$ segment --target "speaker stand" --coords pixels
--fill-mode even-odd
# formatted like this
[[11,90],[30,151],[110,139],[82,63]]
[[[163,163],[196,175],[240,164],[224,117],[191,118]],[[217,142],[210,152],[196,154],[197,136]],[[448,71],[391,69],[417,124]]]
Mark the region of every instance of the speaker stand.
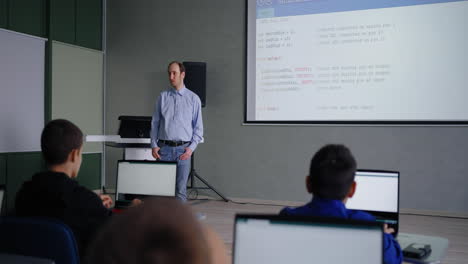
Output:
[[[190,186],[187,186],[187,189],[197,190],[201,190],[199,189],[207,190],[211,190],[213,191],[226,202],[230,201],[229,200],[212,186],[196,172],[195,167],[194,153],[192,153],[191,158],[191,170],[189,175],[190,181]],[[195,185],[194,178],[196,178],[205,184],[208,187],[196,187]],[[197,195],[198,193],[198,191],[197,191]]]

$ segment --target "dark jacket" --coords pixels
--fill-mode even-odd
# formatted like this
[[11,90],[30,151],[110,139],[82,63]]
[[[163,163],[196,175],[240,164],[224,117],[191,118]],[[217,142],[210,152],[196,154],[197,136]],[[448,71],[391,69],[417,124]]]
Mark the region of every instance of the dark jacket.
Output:
[[55,172],[48,171],[34,174],[32,179],[23,184],[16,197],[16,213],[18,216],[33,217],[48,217],[60,220],[71,228],[75,236],[77,242],[80,255],[84,257],[86,247],[90,243],[98,228],[105,223],[111,214],[111,211],[104,207],[100,198],[95,193],[80,185],[76,180],[69,178],[66,174]]

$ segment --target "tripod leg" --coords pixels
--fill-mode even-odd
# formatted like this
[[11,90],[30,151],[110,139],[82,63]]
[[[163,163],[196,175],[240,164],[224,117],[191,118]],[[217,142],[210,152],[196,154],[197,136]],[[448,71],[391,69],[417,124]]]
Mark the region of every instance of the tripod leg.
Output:
[[193,171],[192,177],[193,176],[194,176],[201,181],[212,190],[226,202],[230,201],[224,196],[220,193],[212,186],[205,180],[200,176],[195,172],[197,171]]

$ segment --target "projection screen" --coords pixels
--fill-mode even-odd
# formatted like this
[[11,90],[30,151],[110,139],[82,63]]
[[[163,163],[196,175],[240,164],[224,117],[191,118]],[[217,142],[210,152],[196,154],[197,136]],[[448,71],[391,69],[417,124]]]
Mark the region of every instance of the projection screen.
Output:
[[400,124],[468,124],[468,29],[468,1],[402,0],[359,0],[353,1],[337,0],[247,0],[247,42],[245,123],[285,123]]

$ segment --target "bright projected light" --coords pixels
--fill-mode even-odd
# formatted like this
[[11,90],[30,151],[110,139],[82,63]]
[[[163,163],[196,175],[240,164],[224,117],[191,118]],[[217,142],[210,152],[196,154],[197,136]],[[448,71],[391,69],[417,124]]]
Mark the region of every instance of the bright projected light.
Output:
[[363,123],[402,124],[468,124],[468,36],[468,1],[415,0],[264,0],[247,0],[247,81],[245,121],[264,123]]

